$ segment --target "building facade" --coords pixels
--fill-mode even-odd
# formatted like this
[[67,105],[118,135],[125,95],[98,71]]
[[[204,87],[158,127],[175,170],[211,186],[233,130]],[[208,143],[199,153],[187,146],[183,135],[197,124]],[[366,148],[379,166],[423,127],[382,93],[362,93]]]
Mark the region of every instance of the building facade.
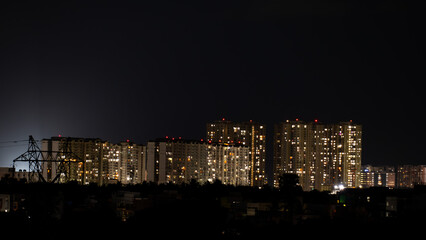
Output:
[[243,122],[235,122],[222,119],[222,121],[216,121],[211,123],[207,123],[206,128],[206,138],[209,143],[214,143],[226,146],[236,146],[240,145],[249,147],[250,171],[250,185],[252,186],[261,187],[268,183],[266,175],[266,128],[264,124],[258,123],[253,121]]
[[[49,139],[43,139],[41,149],[45,156],[42,158],[51,160],[43,163],[42,174],[45,180],[52,181],[59,177],[56,181],[60,182],[69,181],[76,181],[84,184],[93,183],[103,184],[107,179],[107,170],[108,166],[107,161],[108,152],[106,148],[107,142],[97,138],[84,138],[62,137],[53,137]],[[65,164],[57,160],[62,160],[68,164]]]
[[180,140],[174,140],[164,138],[166,139],[158,139],[154,141],[149,141],[146,147],[145,172],[144,170],[145,178],[144,176],[145,181],[159,183],[168,183],[170,182],[176,184],[188,183],[193,179],[201,181],[200,177],[202,173],[200,168],[200,164],[204,163],[207,156],[205,149],[205,143],[201,143],[196,141]]
[[207,144],[207,162],[203,166],[204,169],[202,177],[203,181],[213,182],[216,179],[220,180],[224,184],[239,186],[248,186],[251,182],[251,176],[252,172],[251,169],[250,148],[246,146],[214,144]]
[[[118,178],[121,183],[126,184],[135,184],[142,183],[142,175],[143,171],[142,167],[142,163],[144,155],[143,146],[129,141],[125,141],[115,145],[113,149],[118,149],[119,154],[118,163]],[[115,170],[117,168],[111,168]]]
[[426,165],[408,165],[386,166],[381,166],[363,165],[361,173],[361,183],[362,187],[377,187],[379,186],[391,188],[412,188],[416,185],[426,185]]
[[234,146],[209,143],[204,141],[186,140],[177,139],[175,140],[166,138],[148,142],[146,147],[145,180],[149,182],[162,183],[172,183],[177,184],[188,183],[192,180],[196,180],[200,183],[211,182],[218,180],[225,184],[238,185],[249,185],[250,166],[249,153],[249,148],[246,146]]
[[[96,138],[53,137],[49,139],[43,139],[41,149],[44,155],[43,158],[52,160],[43,162],[42,172],[43,178],[48,181],[53,181],[56,177],[58,182],[75,181],[85,184],[94,183],[101,185],[118,182],[125,184],[136,184],[142,182],[142,170],[143,146],[127,141],[115,144]],[[63,165],[59,160],[68,162]]]
[[361,175],[361,185],[363,188],[374,187],[382,187],[395,188],[396,186],[396,177],[395,168],[392,166],[380,166],[364,165],[362,166]]
[[311,122],[305,122],[297,120],[283,122],[275,125],[274,132],[274,186],[278,187],[279,178],[282,174],[287,173],[298,174],[301,187],[307,191],[315,189],[320,190],[332,190],[334,186],[341,185],[348,187],[359,187],[361,183],[360,173],[361,169],[362,133],[362,126],[351,122],[346,122],[335,124],[324,124],[317,121]]
[[399,188],[412,188],[416,185],[426,185],[426,165],[398,165],[396,171],[396,187]]

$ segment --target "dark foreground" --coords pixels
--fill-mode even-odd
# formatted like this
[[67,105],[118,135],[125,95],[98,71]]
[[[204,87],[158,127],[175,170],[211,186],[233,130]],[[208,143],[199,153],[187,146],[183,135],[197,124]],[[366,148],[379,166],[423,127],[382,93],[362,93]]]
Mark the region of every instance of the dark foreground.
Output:
[[[2,232],[19,239],[35,237],[42,239],[143,239],[151,238],[162,239],[172,238],[201,239],[284,239],[292,237],[329,237],[335,239],[354,237],[388,237],[403,233],[405,237],[416,236],[423,231],[426,221],[426,188],[419,186],[414,189],[392,190],[381,188],[359,189],[347,189],[335,195],[324,192],[304,192],[295,187],[278,189],[265,188],[260,190],[255,188],[226,186],[219,183],[200,185],[195,183],[186,185],[160,185],[144,183],[140,185],[128,186],[112,185],[101,187],[95,185],[81,186],[75,183],[63,184],[31,184],[15,182],[0,183],[0,197],[9,198],[10,204],[7,212],[0,212],[0,228]],[[8,207],[3,204],[2,209]]]

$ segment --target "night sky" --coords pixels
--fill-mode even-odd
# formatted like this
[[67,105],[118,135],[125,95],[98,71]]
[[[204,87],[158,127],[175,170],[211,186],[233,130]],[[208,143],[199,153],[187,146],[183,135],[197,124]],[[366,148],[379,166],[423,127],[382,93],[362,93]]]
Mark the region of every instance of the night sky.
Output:
[[96,137],[114,142],[128,139],[143,144],[148,140],[166,135],[194,139],[205,138],[205,123],[225,118],[236,121],[254,120],[266,124],[269,133],[268,162],[271,167],[273,123],[297,118],[307,121],[339,122],[352,120],[363,125],[363,164],[426,164],[424,155],[425,137],[424,116],[425,44],[425,5],[420,1],[246,1],[119,1],[0,1],[0,166],[11,166],[12,160],[27,150],[25,142],[8,142],[28,139],[28,134],[40,139],[58,135],[76,137]]

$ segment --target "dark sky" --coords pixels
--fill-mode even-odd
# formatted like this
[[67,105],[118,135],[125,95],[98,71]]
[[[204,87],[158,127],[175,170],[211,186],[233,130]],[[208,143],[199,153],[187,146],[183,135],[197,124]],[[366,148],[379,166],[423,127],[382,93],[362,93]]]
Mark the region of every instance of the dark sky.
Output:
[[424,152],[425,139],[424,120],[425,41],[424,31],[425,5],[420,1],[246,1],[158,1],[12,1],[0,1],[0,166],[10,166],[13,159],[26,150],[25,142],[13,143],[4,142],[26,139],[31,135],[38,139],[59,135],[78,137],[97,137],[115,142],[127,139],[140,143],[165,135],[199,139],[205,137],[205,123],[223,118],[238,121],[255,120],[266,124],[271,140],[274,123],[297,118],[308,121],[315,119],[326,122],[353,121],[363,125],[363,164],[425,164]]

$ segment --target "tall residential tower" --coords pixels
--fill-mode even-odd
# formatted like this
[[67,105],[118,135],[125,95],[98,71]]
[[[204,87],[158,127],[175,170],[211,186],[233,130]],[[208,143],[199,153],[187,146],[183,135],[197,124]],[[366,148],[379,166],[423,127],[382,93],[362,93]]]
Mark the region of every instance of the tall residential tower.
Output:
[[250,167],[249,156],[249,147],[240,145],[236,146],[208,143],[204,141],[174,139],[166,138],[148,142],[146,148],[146,163],[145,180],[149,182],[162,183],[172,183],[176,184],[189,183],[194,180],[200,183],[213,182],[218,179],[224,184],[249,186]]
[[247,122],[234,122],[223,119],[220,121],[216,121],[211,123],[207,123],[206,127],[207,131],[207,135],[206,138],[208,142],[225,145],[237,146],[239,145],[248,146],[249,150],[250,166],[250,185],[252,186],[261,187],[267,183],[266,172],[266,129],[264,124],[258,123],[251,120]]
[[324,124],[317,121],[311,122],[305,122],[297,120],[283,122],[275,125],[274,134],[274,186],[278,186],[279,176],[285,173],[293,173],[298,175],[301,186],[305,190],[332,190],[333,186],[341,185],[348,187],[359,187],[361,183],[360,174],[361,167],[362,133],[362,126],[351,121],[333,124]]
[[[132,143],[128,140],[119,144],[115,144],[96,138],[53,137],[49,139],[43,139],[41,150],[46,154],[52,154],[52,156],[44,156],[45,159],[51,159],[60,158],[75,164],[64,165],[54,161],[49,161],[43,162],[43,178],[51,182],[61,170],[62,172],[58,180],[59,182],[68,181],[76,181],[84,184],[95,183],[101,185],[112,183],[120,182],[124,184],[136,184],[142,182],[142,172],[143,146],[138,144]],[[73,156],[67,156],[64,152],[72,152]],[[68,157],[74,157],[70,159],[64,159]],[[81,161],[76,161],[78,157]]]

